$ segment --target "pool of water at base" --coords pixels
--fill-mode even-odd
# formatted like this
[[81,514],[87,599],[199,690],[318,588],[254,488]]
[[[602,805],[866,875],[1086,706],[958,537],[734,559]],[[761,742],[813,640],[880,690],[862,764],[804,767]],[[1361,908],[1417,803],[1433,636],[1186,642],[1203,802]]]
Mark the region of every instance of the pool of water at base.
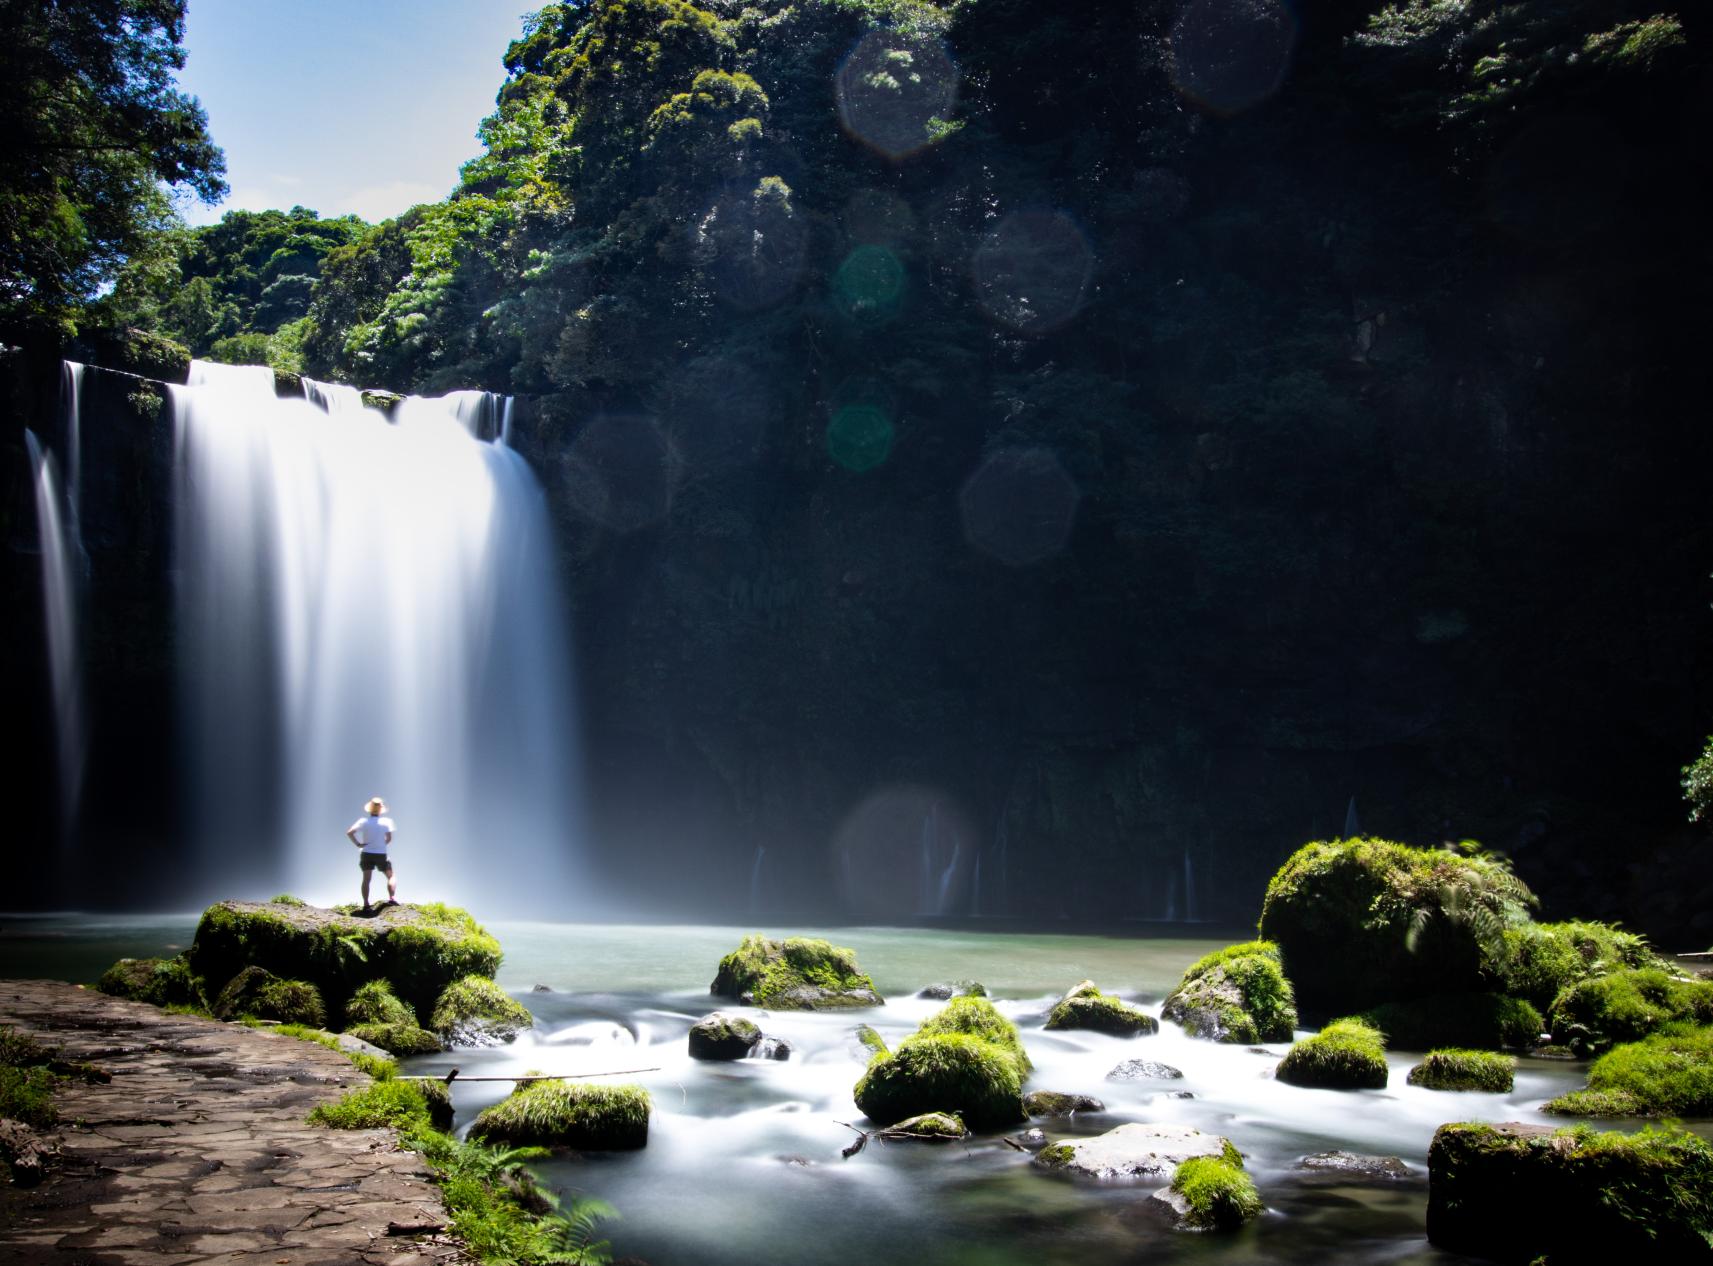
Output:
[[[563,1155],[538,1167],[554,1189],[607,1200],[621,1215],[601,1228],[616,1252],[664,1266],[838,1263],[896,1257],[926,1266],[1002,1263],[1444,1263],[1465,1261],[1425,1242],[1426,1152],[1434,1129],[1445,1120],[1552,1121],[1537,1110],[1547,1098],[1583,1084],[1585,1065],[1522,1059],[1511,1094],[1443,1094],[1405,1084],[1417,1052],[1390,1052],[1392,1075],[1386,1091],[1340,1092],[1292,1088],[1271,1077],[1284,1043],[1259,1051],[1192,1040],[1168,1022],[1156,1036],[1128,1039],[1042,1028],[1050,1004],[1067,987],[1086,977],[1154,1012],[1187,964],[1243,933],[1128,938],[888,928],[772,929],[769,934],[816,934],[853,947],[889,1003],[879,1010],[837,1013],[764,1012],[708,998],[715,965],[748,928],[489,923],[508,953],[498,979],[534,1012],[537,1026],[511,1046],[453,1051],[406,1061],[408,1073],[500,1076],[647,1069],[614,1079],[643,1083],[655,1103],[647,1148],[632,1153]],[[870,1144],[848,1159],[840,1155],[866,1125],[850,1093],[868,1058],[853,1030],[868,1022],[894,1045],[942,1004],[914,996],[925,984],[962,978],[981,980],[1020,1030],[1035,1068],[1028,1087],[1096,1095],[1106,1111],[1039,1123],[1051,1137],[1098,1134],[1128,1121],[1184,1123],[1233,1140],[1269,1208],[1238,1234],[1198,1235],[1171,1231],[1142,1187],[1082,1183],[1046,1173],[996,1133],[947,1144]],[[0,973],[90,980],[119,954],[150,955],[189,943],[194,916],[89,922],[63,918],[9,919],[0,935]],[[717,1004],[791,1044],[790,1059],[709,1063],[687,1057],[688,1027]],[[1335,1149],[1402,1157],[1414,1178],[1380,1187],[1310,1175],[1298,1166],[1305,1154]],[[454,1082],[457,1130],[510,1090],[506,1083]],[[1182,1070],[1181,1080],[1112,1081],[1106,1076],[1121,1061],[1142,1056]]]

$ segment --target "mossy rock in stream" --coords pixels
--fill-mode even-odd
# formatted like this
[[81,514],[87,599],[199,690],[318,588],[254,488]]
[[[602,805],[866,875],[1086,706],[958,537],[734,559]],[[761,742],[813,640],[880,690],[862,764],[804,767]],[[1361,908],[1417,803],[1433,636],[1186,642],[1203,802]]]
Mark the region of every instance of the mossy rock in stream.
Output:
[[885,1136],[888,1141],[906,1140],[939,1142],[960,1140],[969,1136],[970,1131],[956,1114],[937,1112],[931,1112],[909,1118],[886,1128]]
[[957,998],[922,1022],[917,1031],[917,1036],[932,1036],[950,1033],[968,1034],[995,1044],[1012,1055],[1023,1075],[1027,1076],[1034,1068],[1023,1046],[1019,1032],[1014,1024],[999,1013],[985,996],[967,996]]
[[343,1033],[380,1048],[393,1056],[409,1056],[437,1053],[442,1050],[441,1041],[432,1033],[412,1022],[405,1023],[359,1023],[346,1028]]
[[1504,929],[1525,925],[1536,899],[1502,861],[1443,849],[1421,849],[1379,838],[1308,843],[1289,858],[1268,884],[1259,925],[1260,937],[1278,945],[1300,1007],[1317,1016],[1348,1014],[1389,1001],[1447,993],[1476,993],[1488,988],[1485,968],[1501,954]]
[[1562,1095],[1544,1105],[1542,1111],[1566,1115],[1610,1117],[1641,1116],[1702,1118],[1713,1117],[1713,1028],[1679,1025],[1636,1042],[1617,1046],[1600,1057],[1590,1068],[1587,1088]]
[[717,1011],[705,1016],[692,1025],[688,1035],[688,1053],[694,1059],[720,1061],[744,1059],[762,1038],[762,1030],[749,1019]]
[[1449,1123],[1438,1127],[1429,1150],[1430,1185],[1426,1224],[1429,1241],[1444,1250],[1521,1266],[1537,1260],[1570,1263],[1621,1261],[1685,1263],[1713,1263],[1713,1144],[1681,1130],[1644,1130],[1638,1134],[1600,1133],[1584,1125],[1562,1129],[1526,1124]]
[[471,1139],[514,1146],[561,1146],[584,1150],[633,1150],[646,1146],[652,1103],[646,1090],[637,1084],[595,1085],[553,1079],[522,1084],[507,1098],[480,1113],[470,1128]]
[[184,955],[171,958],[120,959],[105,971],[95,984],[95,990],[108,995],[162,1006],[177,1005],[205,1011],[209,1004],[202,980],[191,969]]
[[1150,1035],[1158,1032],[1159,1022],[1140,1009],[1113,996],[1101,993],[1092,981],[1085,980],[1066,993],[1052,1008],[1044,1025],[1047,1030],[1087,1030],[1122,1036]]
[[1347,1018],[1331,1022],[1319,1034],[1294,1044],[1277,1066],[1276,1076],[1279,1081],[1302,1087],[1348,1090],[1386,1088],[1389,1073],[1382,1034],[1359,1020]]
[[857,1106],[872,1120],[883,1126],[930,1112],[954,1113],[975,1129],[1002,1128],[1024,1120],[1021,1090],[1023,1075],[1015,1057],[1001,1046],[964,1032],[907,1037],[892,1053],[875,1056],[853,1090]]
[[1659,967],[1618,971],[1579,982],[1565,990],[1554,1002],[1549,1025],[1555,1043],[1569,1047],[1580,1057],[1594,1056],[1620,1043],[1637,1041],[1673,1023],[1713,1024],[1713,981],[1681,978]]
[[1179,1200],[1173,1202],[1186,1229],[1201,1230],[1234,1230],[1259,1216],[1265,1208],[1252,1179],[1243,1168],[1240,1159],[1234,1161],[1226,1156],[1191,1157],[1180,1163],[1174,1171],[1169,1190]]
[[1466,1047],[1492,1050],[1529,1048],[1538,1044],[1545,1024],[1539,1012],[1528,1002],[1498,994],[1439,995],[1385,1004],[1365,1011],[1359,1018],[1383,1033],[1391,1049],[1427,1050],[1439,1047]]
[[374,980],[360,987],[345,1006],[346,1034],[370,1043],[398,1057],[439,1052],[442,1043],[435,1035],[420,1027],[414,1013],[394,994],[385,980]]
[[1489,1051],[1458,1049],[1431,1050],[1407,1075],[1408,1084],[1441,1091],[1477,1091],[1493,1093],[1509,1093],[1514,1087],[1516,1060],[1510,1056]]
[[1258,941],[1230,946],[1200,958],[1188,968],[1164,1004],[1162,1016],[1183,1026],[1192,1036],[1241,1045],[1290,1040],[1298,1022],[1293,990],[1282,969],[1279,948],[1270,942]]
[[429,1024],[449,1048],[460,1046],[492,1046],[513,1042],[520,1032],[533,1027],[533,1014],[490,979],[480,975],[469,975],[449,984],[436,1001]]
[[260,967],[247,967],[226,984],[215,1001],[212,1010],[217,1019],[229,1020],[245,1017],[320,1028],[326,1023],[326,1008],[319,990],[310,982],[282,979]]
[[780,1010],[828,1010],[884,1005],[870,978],[859,971],[853,951],[816,938],[794,937],[782,941],[751,934],[744,937],[738,948],[722,959],[709,993],[757,1006]]
[[395,994],[419,1017],[430,1015],[442,992],[454,982],[472,974],[492,978],[502,958],[499,943],[462,910],[437,904],[386,906],[370,918],[312,906],[226,901],[209,907],[203,914],[187,957],[191,967],[216,992],[247,966],[259,966],[279,976],[314,983],[330,1007],[339,1014],[359,987],[377,978],[386,980]]

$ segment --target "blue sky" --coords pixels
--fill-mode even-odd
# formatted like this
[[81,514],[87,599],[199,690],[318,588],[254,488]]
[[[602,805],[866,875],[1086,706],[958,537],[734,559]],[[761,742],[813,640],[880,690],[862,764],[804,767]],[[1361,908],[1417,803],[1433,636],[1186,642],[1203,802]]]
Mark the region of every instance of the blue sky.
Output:
[[213,138],[226,152],[230,197],[215,209],[190,200],[180,208],[193,225],[214,222],[226,209],[309,206],[328,216],[354,212],[372,221],[395,215],[417,202],[441,199],[455,183],[459,166],[481,149],[474,133],[504,79],[504,49],[520,32],[530,0],[297,0],[268,4],[253,0],[190,0],[181,85],[205,105]]

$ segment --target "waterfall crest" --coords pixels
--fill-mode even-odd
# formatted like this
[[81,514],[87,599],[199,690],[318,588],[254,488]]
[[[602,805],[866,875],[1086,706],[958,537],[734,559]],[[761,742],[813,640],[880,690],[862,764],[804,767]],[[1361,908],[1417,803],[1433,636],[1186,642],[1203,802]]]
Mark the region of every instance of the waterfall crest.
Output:
[[580,795],[567,631],[554,574],[544,497],[524,459],[495,442],[505,403],[483,392],[400,401],[391,423],[348,387],[306,383],[307,399],[277,398],[271,369],[193,363],[189,385],[171,389],[178,461],[178,607],[190,760],[210,881],[230,890],[232,869],[315,900],[352,898],[359,872],[343,833],[371,795],[385,796],[398,826],[393,847],[402,898],[566,914],[575,877]]

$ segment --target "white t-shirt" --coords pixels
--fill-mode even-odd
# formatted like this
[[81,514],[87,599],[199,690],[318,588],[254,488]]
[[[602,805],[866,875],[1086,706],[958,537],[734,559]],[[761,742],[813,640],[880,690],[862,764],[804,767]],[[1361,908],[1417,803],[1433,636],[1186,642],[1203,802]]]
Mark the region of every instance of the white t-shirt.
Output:
[[394,829],[394,822],[390,817],[365,815],[350,828],[361,845],[362,852],[386,855],[388,846],[388,836]]

